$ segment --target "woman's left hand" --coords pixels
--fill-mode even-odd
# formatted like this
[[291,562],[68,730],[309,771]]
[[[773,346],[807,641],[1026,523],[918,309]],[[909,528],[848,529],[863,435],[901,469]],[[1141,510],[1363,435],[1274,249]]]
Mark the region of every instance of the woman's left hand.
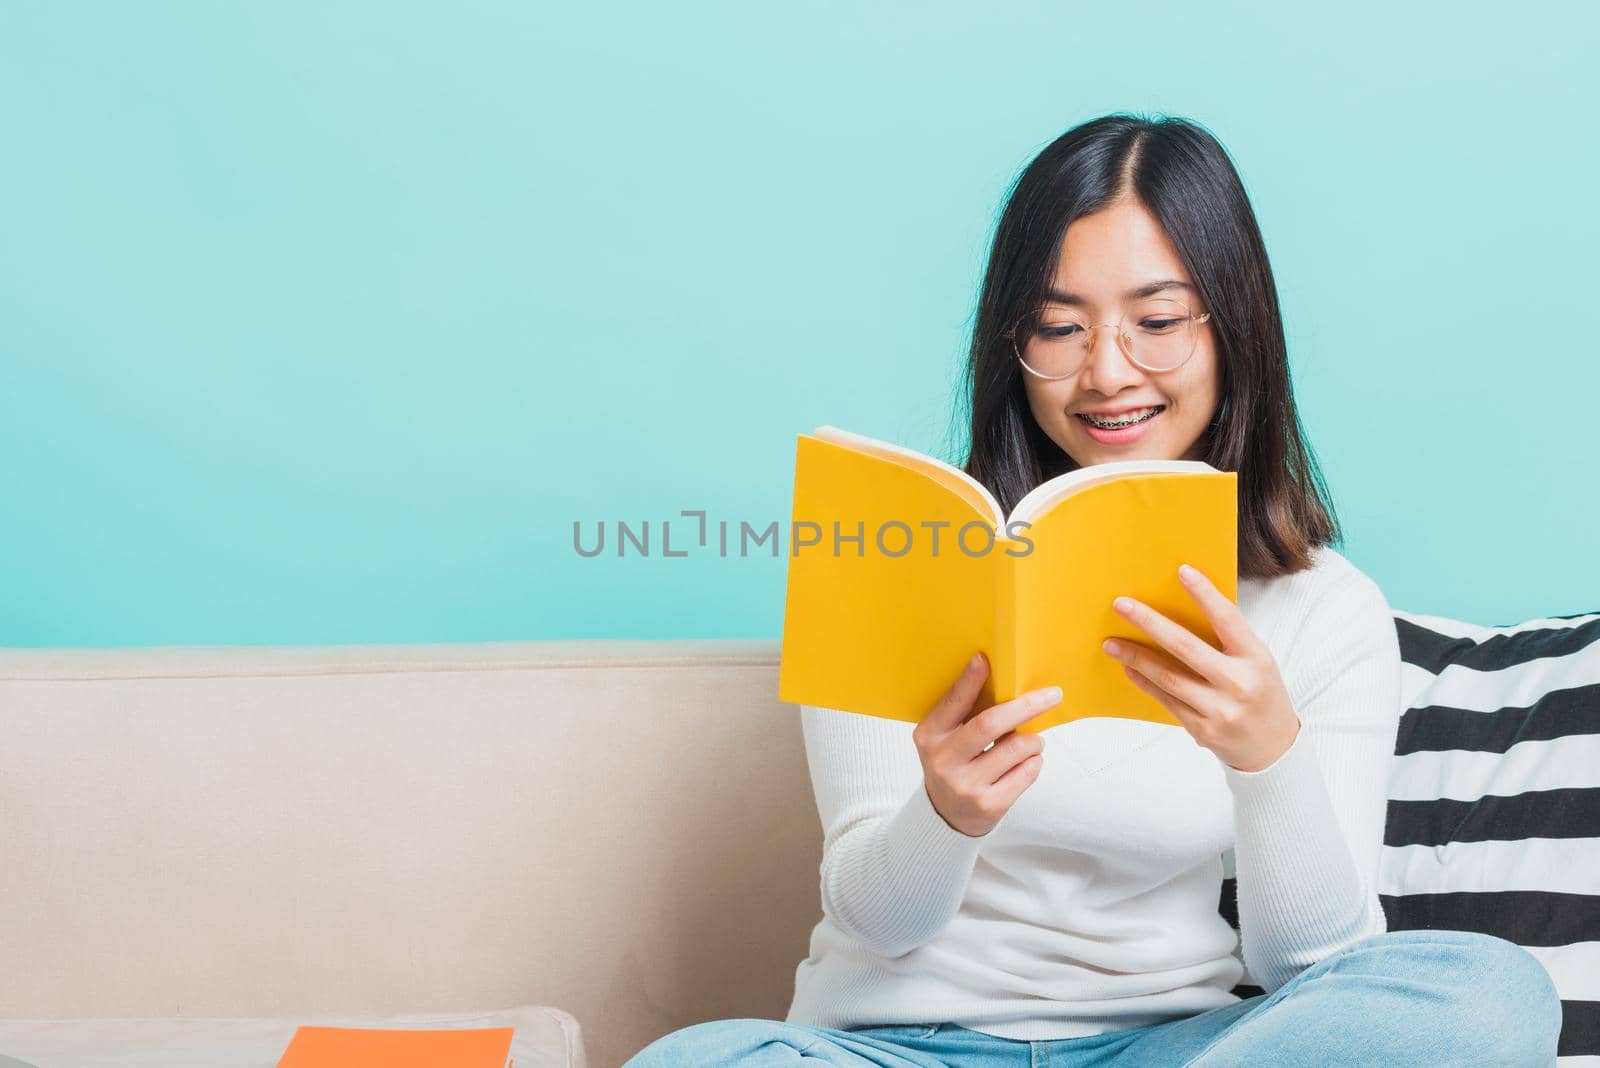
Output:
[[1291,746],[1302,724],[1293,707],[1272,653],[1249,626],[1239,608],[1205,576],[1193,568],[1180,568],[1180,580],[1204,613],[1224,647],[1220,650],[1159,612],[1131,598],[1119,598],[1113,609],[1151,636],[1166,652],[1122,639],[1109,639],[1107,653],[1123,662],[1125,672],[1134,683],[1162,703],[1200,744],[1236,770],[1251,772],[1269,767]]

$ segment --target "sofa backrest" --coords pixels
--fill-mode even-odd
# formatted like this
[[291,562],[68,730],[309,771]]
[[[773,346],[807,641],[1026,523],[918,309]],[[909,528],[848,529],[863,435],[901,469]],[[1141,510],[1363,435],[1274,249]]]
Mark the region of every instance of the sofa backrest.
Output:
[[0,651],[0,1018],[424,1012],[551,1004],[578,1018],[592,1066],[616,1065],[659,1035],[703,1018],[785,1014],[819,909],[821,839],[796,708],[776,701],[776,641],[520,642],[453,645]]

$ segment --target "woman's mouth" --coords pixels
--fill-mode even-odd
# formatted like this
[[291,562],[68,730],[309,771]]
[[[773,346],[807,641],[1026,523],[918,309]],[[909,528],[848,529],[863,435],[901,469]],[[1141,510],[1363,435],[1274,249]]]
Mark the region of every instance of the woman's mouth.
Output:
[[1162,405],[1139,412],[1130,412],[1118,417],[1103,419],[1099,422],[1114,424],[1109,426],[1099,425],[1082,413],[1073,413],[1096,442],[1112,445],[1127,444],[1139,440],[1147,431],[1148,426],[1163,414],[1166,407]]

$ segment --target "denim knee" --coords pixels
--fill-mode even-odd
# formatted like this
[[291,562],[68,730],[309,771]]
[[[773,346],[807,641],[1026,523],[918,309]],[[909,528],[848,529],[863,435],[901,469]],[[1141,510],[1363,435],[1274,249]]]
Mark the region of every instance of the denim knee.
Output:
[[1523,947],[1500,937],[1477,932],[1455,931],[1427,931],[1435,940],[1449,941],[1458,952],[1449,954],[1437,978],[1454,981],[1460,1011],[1458,1025],[1466,1029],[1461,1036],[1468,1048],[1494,1054],[1497,1064],[1553,1064],[1562,1020],[1562,1006],[1555,986],[1543,964]]
[[796,1051],[795,1060],[800,1060],[798,1052],[815,1043],[816,1036],[800,1026],[769,1019],[753,1018],[735,1018],[703,1022],[670,1032],[654,1040],[625,1062],[622,1068],[698,1068],[732,1064],[773,1042],[790,1044]]

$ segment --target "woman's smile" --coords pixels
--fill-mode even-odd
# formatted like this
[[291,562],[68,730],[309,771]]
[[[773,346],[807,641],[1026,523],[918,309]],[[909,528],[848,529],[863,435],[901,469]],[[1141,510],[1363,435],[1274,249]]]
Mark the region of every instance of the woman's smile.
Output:
[[[1135,442],[1145,435],[1151,425],[1159,419],[1166,409],[1163,404],[1146,410],[1144,416],[1120,427],[1106,427],[1097,425],[1084,413],[1076,413],[1078,419],[1087,433],[1097,442],[1107,445],[1117,445]],[[1120,422],[1127,420],[1127,415],[1116,417],[1108,417]]]

